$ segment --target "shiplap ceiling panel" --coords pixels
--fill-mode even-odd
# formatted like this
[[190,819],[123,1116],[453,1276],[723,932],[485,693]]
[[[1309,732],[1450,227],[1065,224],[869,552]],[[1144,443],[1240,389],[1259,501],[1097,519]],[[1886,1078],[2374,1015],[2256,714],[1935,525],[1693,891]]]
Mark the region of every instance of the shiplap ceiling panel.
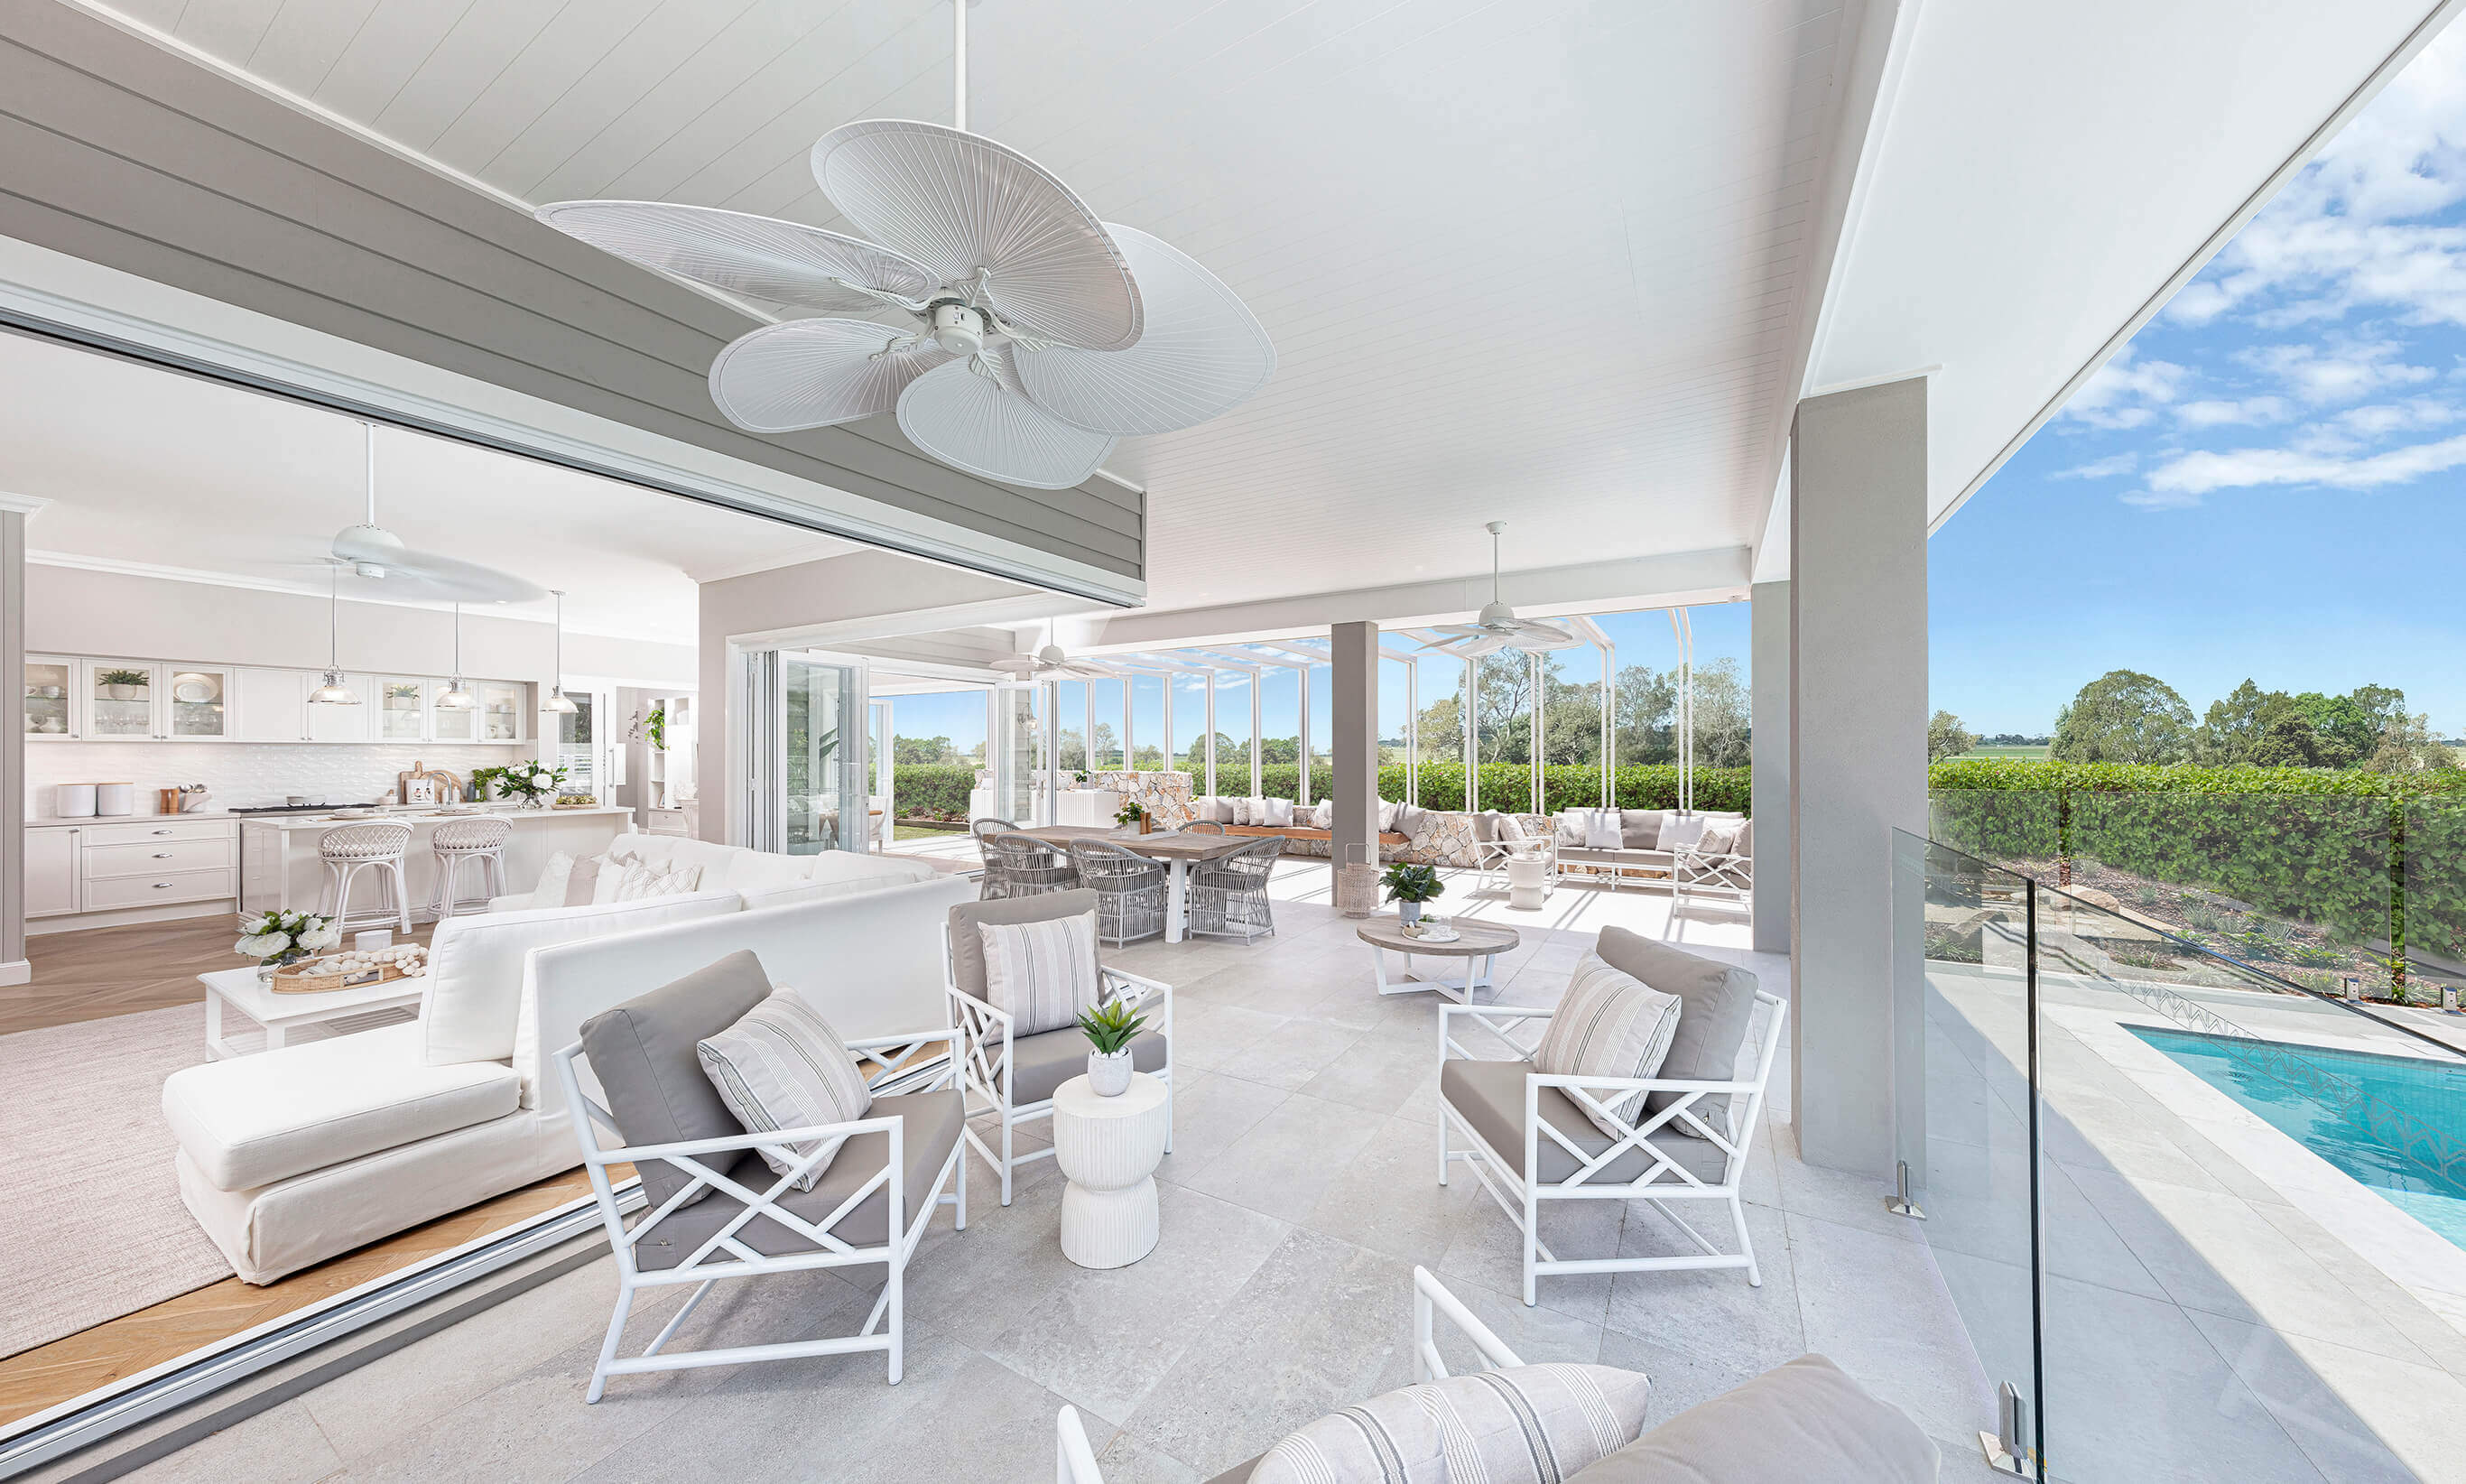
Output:
[[[1278,345],[1280,370],[1257,397],[1211,424],[1120,445],[1108,467],[1148,486],[1151,601],[1177,607],[1487,570],[1486,519],[1511,517],[1511,567],[1750,543],[1774,477],[1774,413],[1810,298],[1805,269],[1839,40],[1835,0],[987,0],[971,10],[971,126],[1038,158],[1105,217],[1152,232],[1208,266],[1249,303]],[[526,201],[606,195],[726,207],[847,230],[812,182],[806,151],[827,129],[859,117],[950,118],[951,27],[948,0],[190,0],[182,37]]]

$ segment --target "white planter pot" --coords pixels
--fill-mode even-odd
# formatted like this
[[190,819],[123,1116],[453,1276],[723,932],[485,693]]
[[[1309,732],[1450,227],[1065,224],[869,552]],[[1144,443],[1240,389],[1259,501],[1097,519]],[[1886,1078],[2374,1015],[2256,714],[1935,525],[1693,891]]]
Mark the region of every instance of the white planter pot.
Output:
[[116,684],[109,684],[104,688],[108,699],[123,701],[136,699],[139,695],[140,687],[134,686]]
[[1420,921],[1422,914],[1424,904],[1416,902],[1398,902],[1398,910],[1401,922],[1409,925]]
[[1097,1095],[1109,1097],[1121,1095],[1129,1089],[1133,1068],[1132,1050],[1127,1049],[1109,1055],[1090,1052],[1087,1057],[1087,1076],[1091,1089]]

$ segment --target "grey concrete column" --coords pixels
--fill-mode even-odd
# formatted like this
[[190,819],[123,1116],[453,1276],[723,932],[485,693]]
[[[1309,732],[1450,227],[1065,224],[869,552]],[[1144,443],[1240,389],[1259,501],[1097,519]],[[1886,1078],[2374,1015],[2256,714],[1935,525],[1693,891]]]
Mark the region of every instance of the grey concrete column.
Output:
[[1372,622],[1340,623],[1332,627],[1332,703],[1333,823],[1330,849],[1332,872],[1352,859],[1377,864],[1379,630]]
[[1790,583],[1780,581],[1755,584],[1751,593],[1752,810],[1757,868],[1753,897],[1753,949],[1762,953],[1787,955],[1791,944],[1791,890],[1794,878],[1790,824]]
[[[0,731],[0,985],[26,983],[31,979],[25,942],[24,818],[26,798],[24,721],[21,715],[11,717]],[[40,506],[37,503],[0,496],[0,672],[22,684],[25,659],[25,572],[26,528],[30,510]]]
[[1894,966],[1893,830],[1924,831],[1927,694],[1927,387],[1921,377],[1802,400],[1796,412],[1792,450],[1789,752],[1793,872],[1793,1112],[1802,1155],[1809,1162],[1885,1177],[1893,1168],[1895,1147],[1893,1099],[1896,1004]]

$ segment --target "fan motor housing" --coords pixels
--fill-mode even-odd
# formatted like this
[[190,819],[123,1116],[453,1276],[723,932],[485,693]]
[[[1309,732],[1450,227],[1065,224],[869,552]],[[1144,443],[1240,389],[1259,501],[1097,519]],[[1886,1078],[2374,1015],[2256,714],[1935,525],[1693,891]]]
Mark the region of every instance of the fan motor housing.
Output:
[[929,336],[947,353],[956,356],[973,355],[982,350],[987,329],[986,316],[982,312],[957,301],[940,301],[930,305]]

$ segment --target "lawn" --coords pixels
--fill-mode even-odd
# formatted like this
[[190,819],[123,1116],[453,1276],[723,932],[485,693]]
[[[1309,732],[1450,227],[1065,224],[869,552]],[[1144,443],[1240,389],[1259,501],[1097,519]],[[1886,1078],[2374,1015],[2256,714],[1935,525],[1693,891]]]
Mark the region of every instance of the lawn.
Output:
[[1970,758],[2009,758],[2043,760],[2051,754],[2051,744],[2032,745],[1979,745],[1962,756]]

